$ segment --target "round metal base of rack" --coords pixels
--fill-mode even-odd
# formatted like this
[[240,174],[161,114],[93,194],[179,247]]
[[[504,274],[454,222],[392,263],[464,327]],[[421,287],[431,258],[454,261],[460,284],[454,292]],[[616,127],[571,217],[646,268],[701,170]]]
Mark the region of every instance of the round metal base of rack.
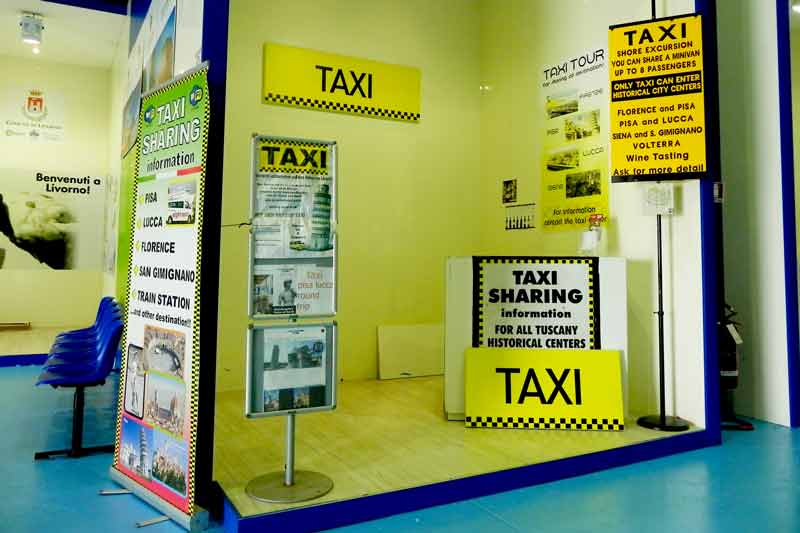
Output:
[[320,497],[331,491],[334,484],[331,478],[323,474],[315,472],[302,470],[295,470],[294,475],[294,483],[289,486],[285,485],[285,472],[275,472],[260,476],[250,481],[246,487],[246,493],[252,498],[259,501],[269,503],[294,503],[312,500]]
[[645,428],[650,429],[667,432],[676,432],[687,431],[690,427],[690,423],[678,417],[672,416],[665,416],[663,420],[660,415],[650,415],[642,417],[637,420],[638,425]]

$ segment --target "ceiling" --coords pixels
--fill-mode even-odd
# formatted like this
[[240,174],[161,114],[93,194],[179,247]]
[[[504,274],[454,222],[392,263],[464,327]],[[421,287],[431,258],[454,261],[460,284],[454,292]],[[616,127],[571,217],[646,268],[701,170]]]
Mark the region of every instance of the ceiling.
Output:
[[[35,0],[0,0],[0,54],[70,64],[100,67],[111,67],[118,43],[127,31],[124,16]],[[20,38],[19,20],[21,11],[28,11],[40,14],[44,17],[44,27],[40,54],[34,55],[31,51],[31,46],[23,43]]]

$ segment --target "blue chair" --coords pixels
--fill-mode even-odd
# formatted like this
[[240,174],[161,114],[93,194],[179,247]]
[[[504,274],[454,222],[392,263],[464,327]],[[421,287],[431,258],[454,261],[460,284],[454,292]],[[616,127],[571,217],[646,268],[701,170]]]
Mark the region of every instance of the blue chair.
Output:
[[108,329],[122,323],[118,317],[109,315],[102,318],[95,334],[86,336],[85,338],[66,341],[54,344],[50,348],[48,355],[48,360],[45,366],[47,366],[51,359],[61,358],[75,361],[96,355],[95,347],[101,342]]
[[65,351],[61,355],[69,353],[81,355],[73,360],[51,357],[45,365],[36,385],[49,385],[55,388],[62,387],[74,387],[73,415],[71,447],[69,449],[38,452],[34,455],[35,461],[56,456],[80,457],[92,454],[113,452],[113,445],[90,447],[82,447],[84,422],[85,388],[104,385],[114,365],[122,332],[122,322],[117,319],[109,319],[98,324],[96,342],[88,347],[84,344],[78,349],[71,352]]
[[[109,341],[107,333],[102,340],[101,338],[96,345],[87,349],[72,352],[68,352],[55,356],[50,356],[42,366],[43,371],[69,375],[77,375],[89,372],[94,372],[96,367],[100,364],[100,359],[106,357],[106,353],[109,348],[106,345]],[[108,374],[112,371],[115,365],[117,348],[114,346],[114,352]],[[122,322],[116,322],[108,327],[112,331],[116,328],[122,328]]]
[[54,346],[66,342],[70,342],[82,340],[88,337],[95,336],[102,320],[107,316],[121,316],[122,312],[118,304],[110,297],[104,297],[100,302],[94,323],[90,327],[60,333],[55,337]]

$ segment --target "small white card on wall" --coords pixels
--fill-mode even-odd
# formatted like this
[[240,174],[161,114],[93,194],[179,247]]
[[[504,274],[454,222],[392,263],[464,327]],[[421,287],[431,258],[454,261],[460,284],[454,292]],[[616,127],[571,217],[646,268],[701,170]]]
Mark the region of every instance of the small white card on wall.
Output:
[[674,185],[671,183],[651,183],[644,186],[644,197],[643,210],[644,214],[652,216],[661,215],[669,216],[675,214],[675,204]]

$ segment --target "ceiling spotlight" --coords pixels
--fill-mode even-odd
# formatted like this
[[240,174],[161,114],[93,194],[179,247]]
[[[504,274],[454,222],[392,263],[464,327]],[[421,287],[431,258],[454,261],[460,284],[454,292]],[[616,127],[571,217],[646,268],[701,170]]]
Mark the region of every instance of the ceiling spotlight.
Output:
[[37,45],[41,44],[42,40],[42,32],[44,28],[41,15],[31,13],[23,13],[20,20],[21,36],[23,42],[28,44]]
[[791,6],[793,11],[797,13],[800,13],[800,1],[798,0],[792,0]]
[[39,50],[38,46],[33,46],[32,51],[33,53],[38,55],[40,52],[40,48]]

